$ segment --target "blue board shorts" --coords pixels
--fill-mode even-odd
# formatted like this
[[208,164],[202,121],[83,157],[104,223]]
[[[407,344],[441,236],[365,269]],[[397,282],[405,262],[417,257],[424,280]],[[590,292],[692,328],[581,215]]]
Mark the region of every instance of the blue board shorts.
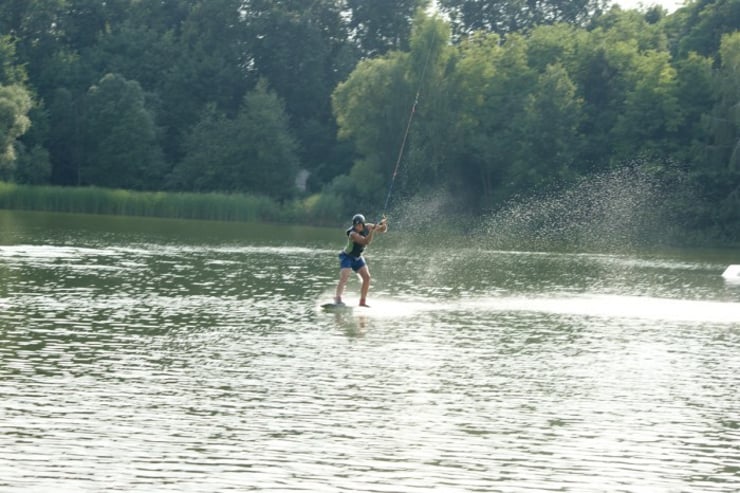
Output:
[[343,251],[339,253],[340,265],[340,269],[351,268],[355,272],[357,272],[367,264],[362,256],[358,257],[353,257]]

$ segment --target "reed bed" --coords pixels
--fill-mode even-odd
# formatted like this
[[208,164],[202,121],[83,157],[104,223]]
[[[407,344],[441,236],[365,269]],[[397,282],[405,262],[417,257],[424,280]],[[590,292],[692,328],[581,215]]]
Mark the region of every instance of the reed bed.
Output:
[[305,208],[298,202],[280,204],[266,197],[244,194],[151,192],[106,189],[97,187],[63,187],[22,185],[0,182],[0,208],[6,209],[98,214],[119,215],[248,222],[257,221],[284,222],[300,221],[306,214]]

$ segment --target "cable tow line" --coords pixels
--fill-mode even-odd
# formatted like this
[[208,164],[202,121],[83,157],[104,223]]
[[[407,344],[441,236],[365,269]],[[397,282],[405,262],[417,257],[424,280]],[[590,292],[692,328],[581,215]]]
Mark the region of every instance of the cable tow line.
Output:
[[416,112],[416,108],[418,104],[421,90],[430,56],[432,51],[432,46],[430,46],[423,68],[420,79],[414,102],[411,108],[400,147],[387,194],[383,209],[382,220],[386,219],[386,214],[396,177],[400,167],[413,118]]

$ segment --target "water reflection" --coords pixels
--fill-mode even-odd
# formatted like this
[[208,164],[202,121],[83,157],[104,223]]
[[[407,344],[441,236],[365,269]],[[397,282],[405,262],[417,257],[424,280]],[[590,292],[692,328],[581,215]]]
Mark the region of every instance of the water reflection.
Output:
[[333,237],[292,244],[268,235],[227,233],[224,239],[164,235],[156,228],[128,236],[91,227],[65,230],[62,243],[38,231],[0,248],[0,491],[228,491],[232,490],[357,491],[682,491],[727,492],[738,490],[740,359],[739,292],[717,277],[723,263],[713,259],[503,252],[431,251],[430,266],[410,265],[393,247],[373,250],[373,309],[348,313],[323,313],[317,306],[329,298],[336,279]]
[[369,318],[365,315],[356,315],[350,312],[338,312],[327,315],[333,318],[333,320],[337,328],[345,333],[350,338],[364,337],[368,328]]

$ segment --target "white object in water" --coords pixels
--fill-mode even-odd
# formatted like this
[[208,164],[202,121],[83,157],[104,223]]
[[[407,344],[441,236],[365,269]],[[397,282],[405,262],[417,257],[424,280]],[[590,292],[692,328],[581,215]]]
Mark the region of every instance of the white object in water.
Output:
[[723,271],[722,277],[726,279],[740,282],[740,264],[733,264],[728,266],[724,272]]

